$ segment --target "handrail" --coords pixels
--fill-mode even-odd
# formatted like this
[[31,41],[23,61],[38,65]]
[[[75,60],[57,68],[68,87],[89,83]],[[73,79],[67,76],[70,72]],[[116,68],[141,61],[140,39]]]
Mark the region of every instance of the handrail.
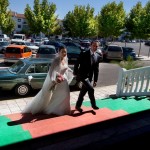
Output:
[[140,68],[139,68],[127,70],[125,68],[121,68],[119,72],[118,82],[117,83],[116,96],[145,96],[149,96],[150,94],[150,67],[142,67]]

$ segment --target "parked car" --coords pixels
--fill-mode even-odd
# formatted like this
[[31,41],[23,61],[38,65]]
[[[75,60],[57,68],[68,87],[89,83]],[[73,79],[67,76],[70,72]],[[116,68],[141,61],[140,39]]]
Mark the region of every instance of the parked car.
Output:
[[18,45],[10,44],[10,45],[6,47],[6,50],[4,54],[4,62],[5,64],[10,63],[14,63],[18,61],[20,59],[24,59],[32,57],[32,53],[31,49],[24,45]]
[[150,40],[146,40],[148,41],[145,41],[145,45],[148,46],[150,46]]
[[74,46],[66,46],[67,50],[68,62],[70,64],[75,64],[75,63],[77,60],[81,52],[83,52],[85,51],[80,48],[81,47]]
[[61,42],[66,46],[75,46],[80,48],[81,47],[80,44],[72,42]]
[[9,41],[11,39],[5,34],[0,34],[0,39],[3,39],[0,41]]
[[43,45],[51,45],[55,46],[57,53],[58,51],[58,50],[60,46],[64,46],[64,47],[66,46],[62,43],[58,41],[53,41],[51,40],[47,42]]
[[102,49],[103,57],[104,60],[123,60],[123,50],[121,46],[117,45],[111,45],[113,44],[109,45],[105,45]]
[[0,53],[4,54],[6,50],[6,48],[10,43],[11,42],[5,41],[0,41]]
[[57,54],[57,52],[55,46],[51,45],[42,45],[40,46],[39,47],[39,48],[36,54],[36,58],[46,58],[53,59]]
[[136,53],[134,49],[130,47],[122,47],[123,51],[123,59],[126,60],[127,60],[129,55],[130,56],[134,59],[132,60],[136,60]]
[[19,41],[26,40],[26,38],[25,34],[14,34],[11,40],[12,41],[16,41],[21,40]]
[[11,44],[21,45],[25,45],[31,49],[32,51],[32,53],[36,54],[36,53],[39,48],[39,47],[34,44],[34,43],[28,41],[20,40],[22,41],[17,40],[15,41],[11,41]]
[[88,40],[82,40],[80,43],[82,49],[89,49],[91,45],[91,42]]
[[[50,66],[52,61],[52,59],[33,58],[29,58],[31,59],[22,59],[17,62],[11,66],[7,68],[3,69],[0,69],[0,90],[9,90],[7,91],[13,90],[17,96],[26,96],[34,89],[41,89],[45,79]],[[70,86],[76,86],[78,85],[75,77],[70,84]],[[73,69],[72,66],[71,68]]]
[[35,39],[33,43],[37,46],[39,46],[45,43],[44,42],[43,40],[39,38],[40,39]]

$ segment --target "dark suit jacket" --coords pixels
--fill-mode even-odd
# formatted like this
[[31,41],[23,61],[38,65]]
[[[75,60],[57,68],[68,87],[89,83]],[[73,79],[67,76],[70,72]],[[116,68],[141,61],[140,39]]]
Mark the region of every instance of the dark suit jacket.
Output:
[[89,49],[88,51],[82,52],[81,53],[77,61],[74,66],[74,75],[77,75],[77,79],[82,81],[83,80],[87,78],[89,78],[89,79],[91,82],[94,74],[94,82],[97,82],[98,78],[99,70],[99,64],[101,60],[101,58],[99,54],[97,53],[95,53],[96,59],[96,61],[94,65],[91,64],[91,54]]

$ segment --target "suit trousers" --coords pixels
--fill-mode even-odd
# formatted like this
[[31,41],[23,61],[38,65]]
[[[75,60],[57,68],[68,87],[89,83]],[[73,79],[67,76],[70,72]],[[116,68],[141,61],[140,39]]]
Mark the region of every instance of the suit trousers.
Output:
[[76,107],[81,107],[82,103],[84,99],[85,94],[88,92],[89,97],[91,102],[92,107],[96,106],[95,98],[94,93],[94,89],[92,85],[91,84],[91,83],[88,78],[83,80],[82,79],[83,84],[81,89],[79,95],[76,105]]

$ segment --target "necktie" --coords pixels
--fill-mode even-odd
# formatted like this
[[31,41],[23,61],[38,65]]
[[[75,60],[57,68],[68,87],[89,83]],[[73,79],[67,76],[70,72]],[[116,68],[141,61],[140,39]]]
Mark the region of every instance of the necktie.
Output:
[[95,56],[94,54],[91,55],[92,59],[92,65],[95,64],[96,61]]

